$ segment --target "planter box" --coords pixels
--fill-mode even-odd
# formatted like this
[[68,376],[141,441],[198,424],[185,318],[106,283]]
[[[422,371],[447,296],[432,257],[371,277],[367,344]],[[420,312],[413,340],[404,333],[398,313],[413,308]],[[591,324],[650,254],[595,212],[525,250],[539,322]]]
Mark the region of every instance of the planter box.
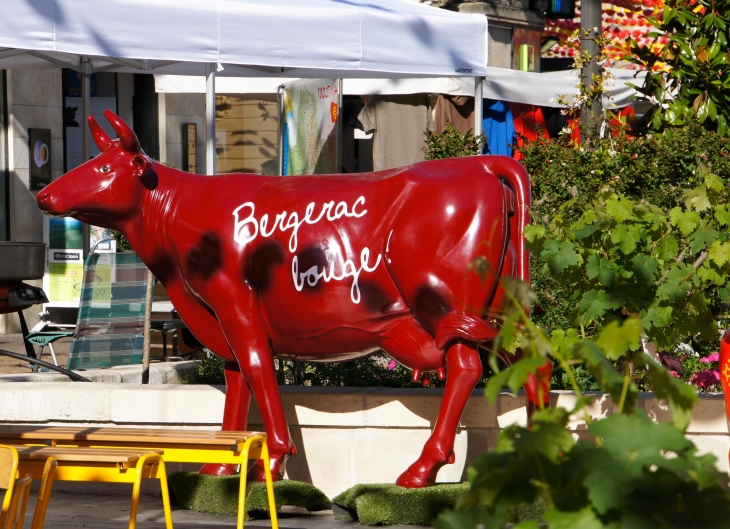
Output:
[[[441,401],[442,389],[342,388],[293,387],[284,385],[281,389],[285,410],[299,455],[289,459],[288,474],[290,478],[313,483],[331,497],[358,483],[393,482],[418,456],[433,427]],[[80,424],[163,427],[218,428],[222,422],[224,387],[186,385],[143,386],[131,384],[79,383],[57,384],[18,382],[0,385],[0,423]],[[525,397],[502,394],[496,407],[488,408],[482,390],[476,390],[466,408],[455,440],[456,463],[443,468],[439,475],[439,482],[463,481],[467,467],[476,457],[494,444],[500,429],[510,424],[526,422]],[[702,453],[715,453],[720,469],[727,471],[729,443],[722,394],[702,394],[694,411],[688,434]],[[669,413],[648,392],[640,395],[639,405],[653,418],[666,419]],[[596,400],[590,410],[592,416],[597,418],[611,414],[614,404],[604,395],[596,394]],[[570,407],[575,398],[573,392],[551,392],[552,405]],[[263,426],[258,409],[252,404],[248,429],[262,430]],[[579,437],[584,430],[585,424],[577,422],[570,426]]]

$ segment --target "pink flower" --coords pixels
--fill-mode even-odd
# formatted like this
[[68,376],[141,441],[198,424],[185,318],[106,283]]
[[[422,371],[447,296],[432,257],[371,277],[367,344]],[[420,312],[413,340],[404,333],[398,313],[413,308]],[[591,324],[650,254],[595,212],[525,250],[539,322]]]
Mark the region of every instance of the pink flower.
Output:
[[720,381],[720,374],[718,370],[707,370],[696,373],[692,378],[692,383],[700,387],[701,388],[706,389],[719,383]]
[[678,379],[682,378],[681,377],[676,371],[672,370],[668,370],[669,373],[673,376]]
[[719,360],[719,352],[717,352],[705,357],[700,359],[700,362],[705,363],[711,363],[718,362]]
[[390,371],[394,371],[397,365],[395,360],[391,360],[387,367]]

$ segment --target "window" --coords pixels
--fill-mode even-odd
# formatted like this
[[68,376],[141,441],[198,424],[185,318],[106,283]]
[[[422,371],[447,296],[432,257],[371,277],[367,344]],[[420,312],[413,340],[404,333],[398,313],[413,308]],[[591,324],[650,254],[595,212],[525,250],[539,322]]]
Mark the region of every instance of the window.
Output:
[[216,174],[240,172],[273,175],[278,174],[278,138],[279,106],[275,95],[267,100],[227,95],[216,95]]

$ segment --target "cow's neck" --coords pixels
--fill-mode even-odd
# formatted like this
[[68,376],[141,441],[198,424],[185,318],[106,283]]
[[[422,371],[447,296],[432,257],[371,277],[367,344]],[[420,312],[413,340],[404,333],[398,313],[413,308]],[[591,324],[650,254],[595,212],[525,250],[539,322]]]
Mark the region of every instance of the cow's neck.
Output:
[[121,230],[137,253],[157,277],[166,272],[156,268],[166,266],[159,257],[170,255],[170,239],[173,234],[174,217],[178,214],[177,210],[183,206],[180,202],[180,196],[175,190],[185,189],[187,194],[191,193],[195,196],[202,192],[208,177],[181,172],[154,163],[153,168],[157,174],[157,184],[155,188],[144,195],[139,213]]

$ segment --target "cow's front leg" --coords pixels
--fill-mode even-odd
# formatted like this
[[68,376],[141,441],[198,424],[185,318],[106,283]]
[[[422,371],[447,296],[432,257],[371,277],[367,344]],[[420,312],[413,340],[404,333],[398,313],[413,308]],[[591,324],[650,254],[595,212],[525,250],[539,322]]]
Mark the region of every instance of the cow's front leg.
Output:
[[[287,456],[295,453],[290,436],[277,381],[274,361],[264,320],[253,301],[238,300],[236,308],[228,306],[225,310],[216,312],[220,320],[223,331],[237,361],[240,371],[251,390],[259,408],[267,435],[267,440],[271,461],[271,471],[274,479],[280,479],[284,475]],[[266,480],[262,461],[257,461],[249,474],[249,480],[262,481]]]
[[454,462],[453,446],[459,421],[470,395],[482,375],[482,365],[478,352],[473,345],[455,341],[446,352],[446,383],[444,393],[434,431],[426,443],[419,459],[406,470],[397,480],[395,484],[409,488],[423,487],[435,484],[438,471],[443,466]]
[[[222,430],[227,431],[247,431],[247,422],[251,398],[251,393],[249,387],[240,371],[239,367],[235,362],[225,361],[225,370],[226,390]],[[224,476],[233,475],[236,471],[236,465],[228,464],[209,464],[204,465],[200,470],[201,474]]]

